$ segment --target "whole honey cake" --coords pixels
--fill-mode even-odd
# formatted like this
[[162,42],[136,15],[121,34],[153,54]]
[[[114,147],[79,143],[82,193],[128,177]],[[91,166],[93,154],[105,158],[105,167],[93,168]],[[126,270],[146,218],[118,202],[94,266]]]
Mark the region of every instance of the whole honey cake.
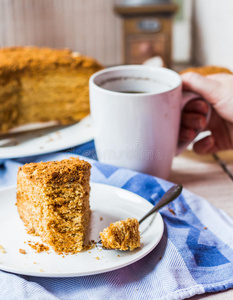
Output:
[[218,73],[222,73],[233,74],[229,69],[223,67],[215,66],[204,66],[200,67],[195,67],[186,69],[180,72],[180,74],[186,73],[189,72],[194,72],[200,74],[204,76]]
[[103,67],[93,59],[88,57],[82,56],[67,49],[62,50],[46,48],[28,47],[12,47],[0,49],[0,133],[4,133],[15,127],[32,123],[52,121],[57,121],[62,124],[69,124],[80,120],[89,114],[89,79],[91,75]]
[[58,254],[65,253],[75,254],[84,248],[84,240],[88,230],[90,215],[90,206],[89,201],[90,187],[89,183],[91,166],[88,162],[75,158],[71,158],[60,161],[33,163],[26,164],[19,168],[17,176],[17,207],[20,216],[28,230],[28,232],[40,236],[43,242],[51,246]]
[[140,247],[140,240],[139,223],[137,219],[133,218],[129,218],[127,219],[122,221],[118,221],[114,223],[111,223],[109,227],[105,228],[100,234],[102,244],[105,248],[109,249],[124,250],[122,251],[128,250],[132,251],[136,248]]

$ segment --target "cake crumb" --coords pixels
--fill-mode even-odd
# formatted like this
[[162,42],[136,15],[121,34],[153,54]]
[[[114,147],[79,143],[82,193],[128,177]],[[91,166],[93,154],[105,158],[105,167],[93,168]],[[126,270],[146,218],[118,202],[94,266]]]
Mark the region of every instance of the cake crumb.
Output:
[[100,217],[100,221],[104,220],[103,219],[103,217]]
[[26,232],[31,235],[35,235],[35,230],[31,228],[29,229],[26,228]]
[[119,253],[117,256],[120,257]]
[[173,215],[177,215],[176,214],[173,209],[169,208],[168,209]]
[[36,250],[36,253],[40,253],[44,251],[48,251],[49,249],[49,247],[43,244],[38,242],[34,242],[28,241],[28,245],[33,249]]
[[96,257],[93,259],[100,260],[100,258],[98,257]]
[[208,228],[206,227],[202,228],[205,230]]
[[0,253],[4,253],[2,254],[6,253],[6,252],[3,246],[1,244],[0,246]]
[[55,140],[51,137],[50,136],[47,142],[53,142]]
[[25,249],[21,249],[20,247],[19,252],[19,253],[23,254],[27,254],[26,253]]
[[44,272],[44,270],[42,269],[38,270],[41,272]]
[[60,131],[56,131],[55,133],[57,134],[58,138],[62,138],[61,137]]

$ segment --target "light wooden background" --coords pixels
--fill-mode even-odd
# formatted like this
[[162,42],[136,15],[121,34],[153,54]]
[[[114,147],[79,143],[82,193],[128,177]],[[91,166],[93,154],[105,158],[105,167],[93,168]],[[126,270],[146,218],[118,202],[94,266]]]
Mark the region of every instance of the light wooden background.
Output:
[[114,0],[17,0],[0,0],[0,47],[23,45],[47,46],[57,48],[62,48],[66,47],[86,55],[94,57],[106,65],[121,64],[121,19],[113,13]]

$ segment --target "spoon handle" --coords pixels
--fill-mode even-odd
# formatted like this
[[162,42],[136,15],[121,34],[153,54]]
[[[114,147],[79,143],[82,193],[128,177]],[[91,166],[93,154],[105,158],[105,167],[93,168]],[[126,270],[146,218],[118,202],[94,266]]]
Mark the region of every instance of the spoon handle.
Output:
[[159,201],[145,216],[140,219],[139,224],[140,224],[148,217],[152,214],[157,211],[164,206],[171,202],[175,199],[180,195],[183,188],[181,185],[175,184],[177,185],[172,186],[162,197]]

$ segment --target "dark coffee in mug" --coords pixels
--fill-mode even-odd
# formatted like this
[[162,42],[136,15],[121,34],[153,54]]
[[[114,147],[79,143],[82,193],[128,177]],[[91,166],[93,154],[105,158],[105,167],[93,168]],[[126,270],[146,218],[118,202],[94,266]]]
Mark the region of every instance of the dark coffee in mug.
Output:
[[158,78],[152,78],[148,76],[144,76],[142,75],[140,76],[131,74],[130,76],[113,76],[109,78],[106,77],[106,78],[97,84],[102,88],[111,91],[120,93],[131,94],[145,94],[149,93],[158,94],[166,92],[172,89],[173,87],[172,82],[170,85],[169,80],[165,81],[162,79]]
[[133,94],[137,94],[140,93],[138,94],[144,93],[148,93],[144,91],[118,91],[121,93],[126,93]]

